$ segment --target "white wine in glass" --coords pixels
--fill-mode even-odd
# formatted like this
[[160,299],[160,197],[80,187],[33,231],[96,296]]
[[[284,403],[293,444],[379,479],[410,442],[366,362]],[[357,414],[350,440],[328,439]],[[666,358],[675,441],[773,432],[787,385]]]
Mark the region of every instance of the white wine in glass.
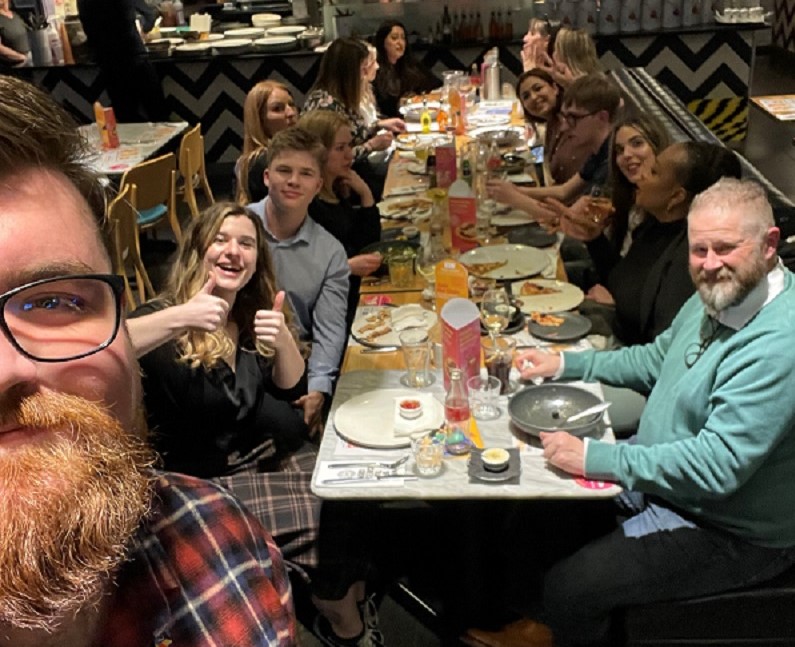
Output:
[[494,288],[486,291],[483,296],[481,304],[481,320],[488,331],[493,338],[508,327],[512,312],[512,308],[507,294],[504,288]]

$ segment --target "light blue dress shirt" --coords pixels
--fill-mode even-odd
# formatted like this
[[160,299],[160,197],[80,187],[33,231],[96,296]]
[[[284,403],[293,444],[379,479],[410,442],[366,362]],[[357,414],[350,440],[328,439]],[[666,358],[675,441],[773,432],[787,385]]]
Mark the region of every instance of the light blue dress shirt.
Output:
[[346,317],[349,282],[349,268],[344,246],[308,216],[295,235],[280,241],[270,232],[265,215],[266,199],[248,205],[263,221],[267,235],[278,287],[284,290],[294,311],[302,340],[311,342],[312,348],[308,363],[308,390],[331,394],[346,341]]

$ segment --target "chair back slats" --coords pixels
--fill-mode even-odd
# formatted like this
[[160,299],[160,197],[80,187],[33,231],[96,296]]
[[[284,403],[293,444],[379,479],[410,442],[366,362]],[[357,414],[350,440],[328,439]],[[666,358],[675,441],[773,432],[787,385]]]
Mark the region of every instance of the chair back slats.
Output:
[[201,124],[197,124],[183,135],[180,146],[179,155],[179,170],[182,180],[180,190],[183,194],[183,199],[188,205],[193,218],[198,218],[199,210],[196,193],[196,188],[201,188],[208,204],[214,204],[214,199],[206,173],[204,145],[204,139],[201,133]]
[[136,198],[136,185],[127,183],[121,190],[108,207],[108,222],[111,244],[113,271],[124,278],[125,298],[128,309],[132,309],[155,296],[155,291],[141,256],[137,215],[134,205]]
[[181,239],[181,231],[176,208],[176,158],[173,152],[160,157],[140,163],[125,172],[122,178],[120,188],[130,185],[136,185],[135,200],[130,201],[139,215],[138,222],[140,229],[146,229],[154,226],[164,219],[168,220],[177,241]]

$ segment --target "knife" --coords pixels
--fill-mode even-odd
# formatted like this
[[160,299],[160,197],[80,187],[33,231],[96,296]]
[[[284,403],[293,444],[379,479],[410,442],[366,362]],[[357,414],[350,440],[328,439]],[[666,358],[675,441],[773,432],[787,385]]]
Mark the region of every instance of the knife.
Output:
[[376,483],[379,481],[392,478],[401,478],[405,481],[413,481],[419,478],[415,476],[402,474],[388,474],[380,476],[376,476],[368,478],[350,478],[352,477],[324,479],[318,483],[321,485],[348,483]]
[[397,346],[383,346],[385,347],[371,348],[366,348],[360,351],[360,354],[383,353],[388,352],[396,352],[400,348]]

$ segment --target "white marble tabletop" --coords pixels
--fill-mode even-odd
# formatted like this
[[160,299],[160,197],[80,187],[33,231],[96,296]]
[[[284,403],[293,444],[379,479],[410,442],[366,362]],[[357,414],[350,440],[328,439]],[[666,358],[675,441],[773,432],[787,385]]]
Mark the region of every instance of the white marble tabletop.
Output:
[[[352,445],[337,435],[334,425],[335,410],[351,397],[374,390],[404,388],[409,395],[413,391],[400,385],[399,380],[402,371],[353,371],[340,376],[313,476],[312,489],[320,498],[339,499],[458,499],[503,498],[527,499],[538,498],[599,498],[612,497],[620,492],[620,487],[614,484],[577,479],[548,466],[543,457],[539,441],[511,425],[507,410],[508,396],[500,396],[501,415],[497,420],[476,422],[485,447],[518,448],[521,464],[519,484],[470,482],[467,457],[446,457],[441,475],[432,478],[400,479],[385,479],[381,481],[351,484],[320,484],[329,474],[329,461],[394,460],[410,452],[409,448],[382,450],[368,449]],[[435,383],[421,390],[430,393],[441,402],[445,395],[439,374]],[[600,427],[595,436],[604,441],[616,442],[607,417],[607,424]],[[576,384],[601,396],[601,384],[577,382]],[[385,434],[392,435],[391,412],[387,412],[383,426]],[[406,473],[413,476],[412,459],[406,464]]]
[[179,135],[188,128],[188,122],[155,122],[151,123],[122,123],[117,125],[120,147],[108,149],[102,148],[99,132],[95,123],[81,126],[77,128],[89,144],[95,154],[85,161],[96,172],[110,176],[123,174],[126,170],[148,159],[175,137]]

